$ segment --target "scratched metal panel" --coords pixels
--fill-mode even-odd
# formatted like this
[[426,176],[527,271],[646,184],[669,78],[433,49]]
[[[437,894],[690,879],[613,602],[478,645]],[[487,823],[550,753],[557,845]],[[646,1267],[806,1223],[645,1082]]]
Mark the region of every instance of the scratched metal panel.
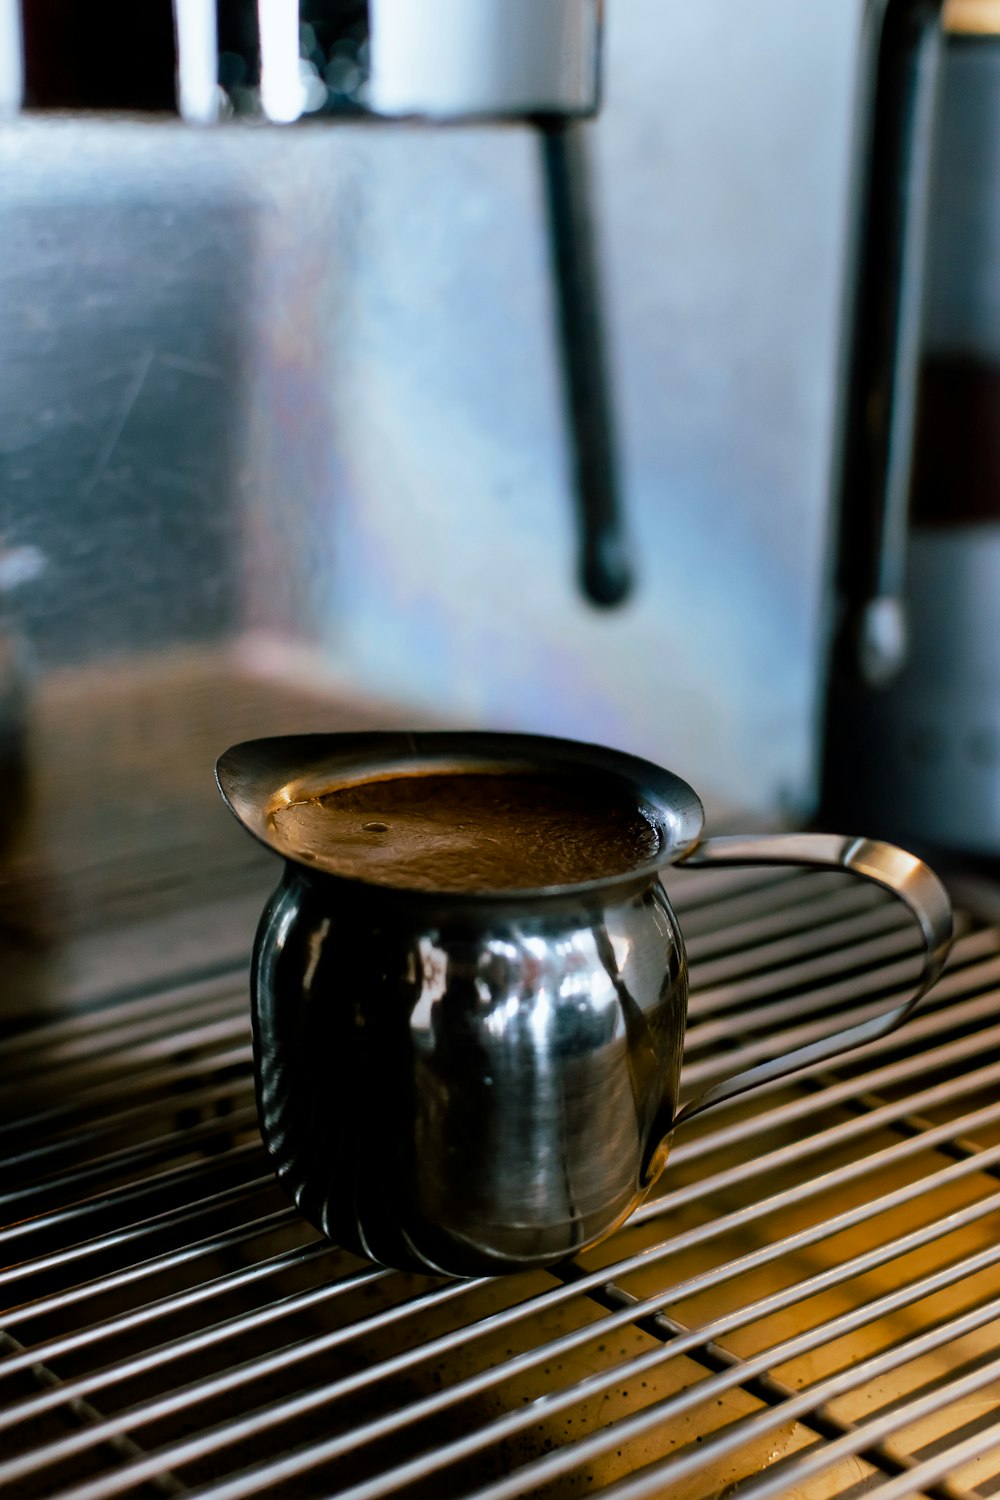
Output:
[[569,472],[552,321],[537,145],[526,129],[329,126],[193,129],[154,123],[27,121],[0,129],[0,532],[0,607],[14,616],[46,667],[257,631],[307,642],[345,688],[451,719],[603,739],[674,765],[710,797],[765,809],[802,803],[808,795],[855,0],[765,0],[736,21],[729,0],[667,8],[657,0],[623,0],[608,8],[606,107],[590,134],[627,507],[640,587],[624,611],[596,612],[575,591]]
[[230,625],[233,605],[232,498],[233,429],[248,245],[248,213],[240,202],[187,203],[164,184],[108,202],[93,202],[87,178],[70,197],[55,193],[50,201],[8,199],[0,213],[4,251],[0,268],[0,322],[5,334],[0,369],[0,490],[6,498],[3,543],[39,572],[31,587],[19,590],[18,616],[42,665],[217,635]]

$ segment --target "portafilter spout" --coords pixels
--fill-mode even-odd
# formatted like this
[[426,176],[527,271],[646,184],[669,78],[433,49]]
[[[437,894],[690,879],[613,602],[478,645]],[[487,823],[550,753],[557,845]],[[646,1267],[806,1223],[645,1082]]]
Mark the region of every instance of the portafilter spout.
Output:
[[602,0],[387,0],[142,0],[0,0],[0,114],[35,109],[175,112],[190,122],[207,123],[235,115],[254,116],[280,124],[344,113],[456,120],[588,115],[597,109]]

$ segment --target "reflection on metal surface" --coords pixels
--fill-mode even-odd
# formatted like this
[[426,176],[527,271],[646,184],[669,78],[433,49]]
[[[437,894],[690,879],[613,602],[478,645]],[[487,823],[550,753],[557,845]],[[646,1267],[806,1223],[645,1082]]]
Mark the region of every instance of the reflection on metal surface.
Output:
[[176,37],[178,74],[177,79],[178,107],[181,115],[188,123],[211,123],[218,117],[221,93],[218,84],[218,42],[215,0],[173,0]]
[[[694,1500],[707,1496],[972,1500],[995,1493],[1000,1476],[1000,1103],[1000,930],[964,924],[934,1009],[903,1032],[757,1101],[729,1104],[679,1138],[664,1191],[601,1248],[558,1269],[494,1281],[444,1282],[377,1270],[321,1240],[281,1201],[253,1126],[250,1038],[242,968],[107,1000],[0,1040],[4,1206],[0,1380],[0,1481],[5,1493],[101,1500],[157,1489],[229,1500],[256,1495],[565,1497],[584,1492]],[[829,1009],[866,1007],[909,982],[907,929],[877,893],[830,875],[713,871],[678,876],[673,893],[689,938],[694,980],[685,1074],[689,1091],[830,1024]],[[794,1010],[809,965],[826,973],[818,1001]]]
[[300,73],[299,50],[299,24],[298,5],[290,6],[286,0],[258,0],[261,64],[260,95],[263,112],[269,119],[278,123],[289,123],[299,119],[305,109],[305,87]]
[[[800,800],[826,381],[832,194],[816,185],[839,175],[839,92],[847,30],[829,18],[800,28],[803,54],[769,72],[785,55],[773,21],[753,32],[754,58],[719,78],[733,149],[690,119],[699,91],[669,47],[634,73],[654,3],[614,10],[622,93],[595,133],[607,280],[629,416],[627,501],[647,587],[618,622],[583,611],[567,590],[567,464],[553,373],[550,307],[533,136],[521,130],[181,130],[165,123],[31,118],[2,133],[4,278],[3,487],[13,506],[11,537],[50,552],[51,570],[23,595],[24,622],[46,662],[237,630],[242,621],[322,646],[356,685],[476,723],[518,723],[588,736],[607,724],[620,741],[701,769],[708,784],[761,806],[783,787]],[[772,166],[767,142],[801,88],[824,102]],[[690,630],[708,550],[720,604],[711,633]],[[662,705],[649,673],[665,651],[685,710]],[[718,216],[748,247],[732,282]],[[791,387],[815,392],[790,423],[779,419]],[[760,370],[760,380],[730,382],[733,368]],[[775,436],[777,466],[754,457]],[[435,561],[446,546],[456,565],[443,576]],[[494,649],[496,621],[503,618],[507,646]],[[662,119],[667,95],[682,132]],[[675,182],[661,215],[663,172]],[[521,579],[512,610],[509,578]]]
[[[643,1197],[666,1160],[666,1138],[676,1111],[687,989],[683,950],[661,887],[650,879],[640,891],[547,904],[521,897],[517,909],[428,904],[424,893],[408,902],[289,866],[260,923],[252,972],[252,1004],[262,1133],[280,1179],[308,1219],[342,1244],[386,1265],[464,1276],[522,1270],[558,1261],[610,1232]],[[615,963],[614,948],[630,954],[624,970]]]
[[473,6],[465,0],[370,0],[372,64],[369,101],[375,112],[391,115],[419,114],[435,117],[587,114],[597,108],[600,31],[600,0],[480,0]]
[[390,117],[416,114],[431,118],[497,118],[592,114],[598,106],[601,23],[601,0],[401,0],[209,0],[148,0],[139,8],[118,0],[87,7],[72,0],[29,0],[21,27],[21,0],[2,0],[0,7],[0,116],[20,108],[177,111],[188,121],[204,123],[238,114],[288,124],[306,116],[369,112]]
[[24,86],[22,52],[20,0],[0,0],[0,120],[17,112],[21,106]]

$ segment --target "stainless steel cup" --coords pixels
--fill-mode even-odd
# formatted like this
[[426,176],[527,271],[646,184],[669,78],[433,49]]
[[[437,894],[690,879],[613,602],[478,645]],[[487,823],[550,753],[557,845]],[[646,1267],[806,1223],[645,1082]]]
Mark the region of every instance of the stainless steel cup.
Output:
[[[467,1277],[556,1263],[605,1237],[640,1203],[662,1171],[675,1125],[710,1105],[881,1036],[902,1022],[940,974],[951,940],[951,905],[938,879],[920,860],[888,844],[824,833],[700,840],[703,810],[693,790],[673,774],[620,752],[553,739],[518,735],[384,733],[306,736],[252,741],[225,752],[216,769],[222,794],[239,821],[285,860],[281,880],[260,921],[252,966],[253,1027],[261,1131],[280,1178],[307,1218],[341,1244],[385,1265]],[[741,1073],[681,1108],[678,1096],[687,1007],[688,969],[681,933],[659,877],[663,866],[803,864],[851,871],[889,889],[905,903],[919,925],[926,953],[915,993],[875,1017]],[[272,815],[287,802],[376,776],[506,770],[592,776],[596,795],[625,788],[656,815],[662,844],[655,858],[603,880],[517,891],[473,892],[405,890],[331,874],[296,857]]]

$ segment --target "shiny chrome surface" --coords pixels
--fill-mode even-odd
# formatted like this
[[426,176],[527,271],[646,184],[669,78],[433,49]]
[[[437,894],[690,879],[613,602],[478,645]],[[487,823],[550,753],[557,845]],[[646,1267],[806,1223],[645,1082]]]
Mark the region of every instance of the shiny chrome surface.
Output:
[[[891,846],[821,834],[697,840],[698,803],[689,787],[658,768],[608,750],[538,737],[489,734],[372,735],[282,737],[235,747],[220,758],[217,774],[227,802],[250,830],[286,856],[285,873],[259,925],[251,981],[260,1123],[279,1176],[307,1218],[336,1241],[382,1264],[468,1277],[553,1264],[600,1241],[640,1204],[666,1163],[673,1126],[692,1113],[884,1035],[905,1020],[939,975],[951,942],[951,904],[935,876],[921,861]],[[859,874],[898,895],[918,923],[926,952],[918,985],[904,1003],[739,1073],[679,1110],[679,1076],[688,1008],[685,949],[657,868],[687,859],[691,864],[812,864]],[[277,802],[375,774],[483,765],[588,770],[595,780],[615,774],[653,807],[666,832],[659,860],[609,880],[530,891],[459,893],[401,891],[334,876],[300,862],[278,843],[269,815]]]
[[[912,445],[916,419],[925,259],[942,56],[941,0],[866,0],[862,14],[852,192],[848,230],[848,263],[843,315],[847,327],[842,357],[833,487],[839,533],[835,546],[829,670],[834,693],[843,677],[873,691],[896,677],[907,654],[903,596]],[[836,701],[827,709],[831,721],[842,711]]]
[[290,866],[259,928],[253,972],[253,1010],[261,1129],[279,1176],[307,1218],[336,1241],[380,1263],[467,1276],[514,1270],[559,1261],[608,1233],[636,1206],[663,1164],[665,1140],[676,1111],[687,994],[686,962],[669,905],[658,883],[596,911],[592,897],[568,907],[427,914],[426,903],[404,905],[347,894]]
[[[430,130],[418,124],[188,129],[168,119],[26,113],[0,131],[0,237],[3,247],[0,484],[10,507],[4,545],[38,547],[48,568],[16,595],[14,620],[47,668],[193,642],[253,648],[261,631],[290,648],[305,641],[344,688],[461,724],[496,723],[616,741],[697,773],[719,799],[755,810],[809,803],[809,742],[840,210],[854,31],[847,12],[757,13],[738,51],[718,46],[726,0],[675,10],[655,0],[605,6],[607,105],[591,132],[593,208],[626,510],[643,592],[619,619],[602,620],[559,581],[569,576],[573,463],[562,420],[536,131],[529,128]],[[683,713],[648,688],[650,662],[681,657],[688,672]],[[720,603],[710,634],[692,632],[709,554]],[[508,576],[518,576],[521,609],[506,612],[502,669],[493,642]],[[442,579],[434,563],[446,550],[457,565]]]
[[[786,1087],[721,1105],[674,1147],[669,1185],[606,1244],[553,1270],[487,1281],[443,1281],[373,1269],[317,1236],[281,1198],[252,1123],[252,1068],[244,981],[239,969],[138,994],[110,996],[0,1039],[1,1226],[0,1487],[6,1495],[82,1500],[161,1493],[227,1500],[253,1496],[546,1496],[584,1492],[671,1497],[986,1500],[1000,1481],[1000,1199],[995,1178],[1000,1162],[1000,931],[963,919],[947,972],[920,1020],[832,1067],[816,1067]],[[902,909],[873,888],[831,873],[711,870],[669,877],[692,957],[691,1018],[682,1080],[689,1095],[736,1068],[828,1030],[838,1011],[873,1008],[911,983],[913,938]]]
[[281,124],[342,113],[457,119],[590,114],[598,104],[601,0],[456,0],[183,0],[137,8],[115,0],[98,7],[77,5],[74,0],[31,0],[22,27],[19,0],[0,0],[0,117],[20,107],[163,111],[174,107],[188,122],[206,124],[238,114]]
[[370,107],[380,114],[453,118],[473,116],[576,115],[593,113],[598,104],[601,25],[601,0],[481,0],[473,7],[464,0],[370,0],[372,65],[368,94]]
[[890,844],[874,840],[819,833],[801,834],[791,833],[755,837],[727,836],[703,841],[679,861],[690,867],[751,864],[809,865],[827,869],[843,869],[875,883],[899,898],[919,926],[924,948],[924,964],[917,986],[905,1002],[869,1019],[759,1065],[712,1088],[702,1097],[686,1105],[681,1119],[717,1103],[804,1067],[832,1059],[838,1052],[873,1041],[902,1024],[940,977],[954,936],[950,898],[938,878],[922,860]]

